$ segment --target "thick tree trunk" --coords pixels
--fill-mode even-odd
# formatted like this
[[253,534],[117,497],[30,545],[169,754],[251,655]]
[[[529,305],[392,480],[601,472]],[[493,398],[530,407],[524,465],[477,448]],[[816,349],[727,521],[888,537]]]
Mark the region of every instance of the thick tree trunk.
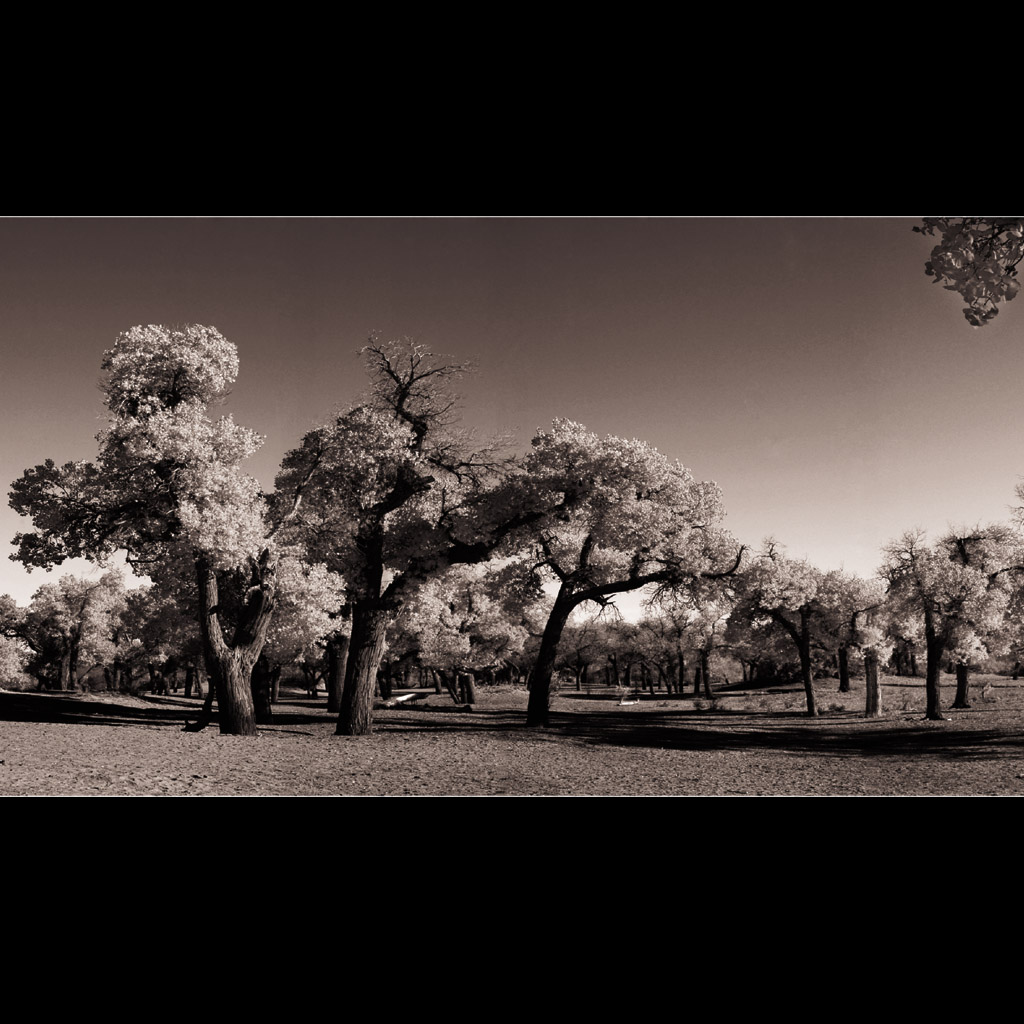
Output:
[[546,624],[532,676],[526,723],[527,727],[541,727],[549,725],[549,707],[551,683],[558,646],[561,636],[570,615],[575,606],[570,593],[560,590]]
[[377,674],[382,660],[389,617],[388,610],[357,603],[353,610],[351,641],[337,726],[335,735],[369,735],[372,730],[373,697]]
[[337,713],[341,710],[341,699],[344,686],[347,664],[350,647],[350,637],[346,635],[333,638],[328,644],[328,669],[327,686],[328,712]]
[[463,701],[468,705],[472,705],[476,703],[475,677],[473,673],[467,672],[461,675],[461,680],[460,691]]
[[[276,587],[276,565],[265,551],[254,571],[258,574],[257,585],[250,590],[231,644],[226,643],[219,622],[219,594],[216,574],[202,559],[197,564],[197,577],[200,601],[199,620],[206,664],[211,675],[210,686],[216,691],[220,732],[226,735],[258,736],[251,684],[252,670],[265,642],[273,610]],[[203,725],[185,726],[193,731]],[[199,721],[205,725],[204,715]]]
[[273,714],[271,694],[271,679],[269,663],[265,656],[261,654],[253,668],[250,679],[255,720],[257,724],[269,724],[273,719]]
[[258,736],[256,712],[253,702],[251,682],[252,668],[244,664],[239,652],[231,651],[221,664],[216,665],[216,691],[220,732],[225,735]]
[[704,694],[707,699],[713,699],[713,695],[710,682],[709,659],[709,653],[705,650],[701,650],[701,672],[703,684]]
[[839,677],[839,692],[844,693],[850,692],[851,686],[848,662],[848,651],[845,646],[841,646],[838,650],[837,654]]
[[186,674],[184,692],[184,696],[187,698],[191,698],[194,686],[196,674],[194,664],[190,663],[186,669]]
[[967,665],[959,663],[955,666],[957,685],[955,698],[952,707],[958,709],[966,709],[971,707],[969,700],[969,669]]

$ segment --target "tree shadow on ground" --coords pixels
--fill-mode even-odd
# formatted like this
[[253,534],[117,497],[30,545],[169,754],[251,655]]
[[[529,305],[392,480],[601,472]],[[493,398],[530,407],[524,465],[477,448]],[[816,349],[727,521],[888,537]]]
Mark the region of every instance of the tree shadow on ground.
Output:
[[592,710],[550,712],[549,725],[540,729],[527,729],[524,711],[476,710],[453,720],[437,720],[431,707],[418,712],[378,718],[373,727],[380,732],[507,732],[511,737],[553,742],[568,739],[595,745],[630,746],[675,750],[776,751],[797,754],[824,754],[837,757],[889,757],[930,756],[950,760],[983,760],[1024,757],[1024,736],[998,729],[958,729],[955,724],[875,720],[846,715],[812,718],[803,712],[770,713],[730,710],[704,713],[693,711],[659,711],[603,712]]
[[196,717],[202,703],[195,699],[168,699],[156,700],[137,696],[136,700],[146,701],[145,705],[127,705],[120,702],[99,700],[74,692],[29,693],[4,692],[0,694],[0,721],[66,724],[89,724],[122,725],[154,724],[181,725],[186,717]]

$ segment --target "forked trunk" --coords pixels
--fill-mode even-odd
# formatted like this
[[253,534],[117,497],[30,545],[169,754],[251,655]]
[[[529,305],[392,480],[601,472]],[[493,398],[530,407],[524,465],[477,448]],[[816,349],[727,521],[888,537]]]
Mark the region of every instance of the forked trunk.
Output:
[[225,735],[258,736],[256,716],[252,696],[251,680],[252,668],[244,665],[237,652],[231,651],[222,663],[217,664],[215,672],[219,723],[220,732]]
[[[200,600],[200,630],[203,642],[205,662],[210,673],[210,690],[216,691],[220,733],[227,735],[258,736],[251,684],[252,670],[265,642],[273,610],[276,587],[276,566],[268,552],[264,552],[257,566],[259,576],[258,585],[251,588],[237,626],[232,644],[226,643],[219,621],[219,591],[215,572],[201,559],[197,564],[197,576]],[[195,726],[185,726],[191,731],[201,728],[209,720],[205,709]]]

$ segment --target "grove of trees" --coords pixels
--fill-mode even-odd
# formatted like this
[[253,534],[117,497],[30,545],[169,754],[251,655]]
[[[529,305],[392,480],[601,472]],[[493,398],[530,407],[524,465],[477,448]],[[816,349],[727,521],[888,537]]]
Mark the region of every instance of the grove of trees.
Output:
[[[881,715],[879,666],[911,672],[924,660],[928,718],[942,720],[940,669],[954,667],[958,682],[953,708],[969,707],[970,673],[995,658],[1024,656],[1024,542],[1015,523],[960,529],[932,541],[913,529],[883,549],[877,579],[867,580],[788,557],[772,539],[755,549],[725,531],[720,489],[640,440],[598,435],[570,419],[557,419],[519,452],[507,437],[481,441],[460,427],[456,414],[460,383],[470,368],[412,341],[372,338],[362,352],[367,386],[362,400],[310,431],[284,457],[270,494],[242,467],[263,442],[258,433],[214,412],[238,376],[238,351],[215,327],[136,326],[120,334],[100,362],[106,419],[93,461],[43,461],[11,484],[10,503],[32,526],[15,537],[16,559],[31,571],[83,556],[106,570],[94,581],[64,576],[39,588],[26,608],[0,596],[0,684],[66,690],[103,681],[111,690],[163,689],[184,673],[186,694],[205,697],[189,730],[206,727],[216,709],[221,733],[253,737],[271,719],[282,673],[302,673],[311,694],[324,684],[338,735],[370,734],[376,699],[389,700],[395,679],[415,678],[472,704],[479,685],[505,679],[529,685],[526,726],[545,727],[556,686],[607,685],[713,696],[712,683],[800,680],[808,715],[818,715],[816,688],[825,675],[847,693],[854,670],[866,675],[866,715]],[[1015,270],[1024,256],[1024,222],[1011,218],[926,218],[915,230],[938,238],[925,272],[965,298],[968,322],[982,327],[1020,290]],[[644,618],[628,624],[614,617],[615,595],[636,591],[648,595]],[[143,583],[109,567],[118,552]]]

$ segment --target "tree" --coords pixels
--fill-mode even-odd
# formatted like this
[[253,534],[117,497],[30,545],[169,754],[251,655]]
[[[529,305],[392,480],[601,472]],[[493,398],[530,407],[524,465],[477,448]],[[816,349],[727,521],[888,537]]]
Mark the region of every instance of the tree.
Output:
[[465,364],[442,361],[425,347],[408,339],[386,342],[374,339],[362,350],[372,388],[366,402],[342,414],[332,422],[307,433],[300,447],[287,454],[276,483],[275,500],[294,510],[281,536],[303,547],[308,557],[345,576],[351,612],[351,636],[336,734],[361,736],[372,731],[373,692],[389,625],[425,581],[455,565],[486,561],[510,534],[552,508],[566,504],[567,496],[542,489],[521,472],[506,474],[513,460],[500,457],[500,442],[483,446],[453,427],[454,384],[468,369]]
[[967,665],[972,650],[976,650],[986,636],[997,634],[1008,605],[1012,580],[1022,570],[1018,538],[1007,528],[999,524],[970,531],[952,531],[933,545],[927,545],[923,530],[910,531],[884,549],[885,561],[879,573],[887,581],[889,597],[898,610],[915,615],[923,622],[926,657],[926,717],[931,720],[946,720],[941,709],[941,666],[944,653],[955,648],[962,663]]
[[31,652],[23,642],[0,633],[0,687],[11,690],[33,689],[37,683],[27,671],[31,656]]
[[930,260],[925,263],[925,273],[945,288],[961,295],[969,303],[962,312],[973,328],[983,326],[997,316],[999,302],[1012,300],[1020,290],[1016,267],[1024,257],[1024,222],[1019,218],[923,218],[923,224],[912,229],[917,232],[934,236],[938,231],[941,241],[933,248]]
[[[818,631],[822,644],[835,649],[839,676],[839,692],[850,692],[849,654],[860,649],[862,639],[869,635],[862,632],[867,615],[881,607],[885,598],[884,591],[877,582],[867,581],[837,569],[823,574],[817,597],[822,613],[818,621]],[[872,646],[877,646],[871,633]]]
[[99,580],[88,580],[66,575],[53,584],[45,584],[36,591],[26,609],[18,609],[7,595],[0,613],[0,627],[6,636],[20,640],[33,652],[26,668],[43,683],[64,690],[76,690],[81,676],[91,667],[114,657],[114,645],[110,642],[111,624],[125,606],[125,591],[122,573],[115,571],[104,574]]
[[[101,386],[109,415],[108,427],[98,435],[99,455],[96,462],[72,462],[59,467],[51,460],[28,471],[12,485],[11,506],[34,521],[35,532],[16,535],[17,558],[28,567],[50,567],[76,555],[102,560],[120,548],[127,552],[129,565],[155,582],[194,580],[206,663],[215,685],[222,733],[252,736],[257,734],[250,684],[251,671],[262,649],[274,606],[278,553],[265,517],[265,503],[257,481],[241,471],[240,463],[259,448],[263,439],[226,416],[211,420],[207,408],[224,397],[238,375],[237,349],[214,328],[197,325],[172,327],[136,326],[122,333],[103,357]],[[230,581],[242,583],[233,623],[221,621],[226,594],[220,589]]]
[[534,571],[552,577],[558,588],[544,632],[531,682],[526,725],[543,726],[549,723],[550,685],[560,638],[572,612],[588,601],[603,607],[616,595],[649,586],[686,590],[706,579],[726,577],[738,567],[742,549],[719,526],[724,514],[719,487],[712,483],[695,481],[690,471],[643,442],[611,436],[600,438],[576,422],[556,419],[550,431],[537,434],[523,468],[533,485],[571,500],[536,518],[524,532],[534,549]]
[[818,714],[813,683],[813,658],[822,624],[831,610],[829,606],[831,596],[826,574],[804,560],[789,559],[783,556],[774,541],[767,540],[762,552],[746,566],[738,582],[741,596],[737,610],[738,618],[755,622],[766,617],[779,626],[792,641],[799,658],[800,674],[806,697],[807,714],[814,717]]

